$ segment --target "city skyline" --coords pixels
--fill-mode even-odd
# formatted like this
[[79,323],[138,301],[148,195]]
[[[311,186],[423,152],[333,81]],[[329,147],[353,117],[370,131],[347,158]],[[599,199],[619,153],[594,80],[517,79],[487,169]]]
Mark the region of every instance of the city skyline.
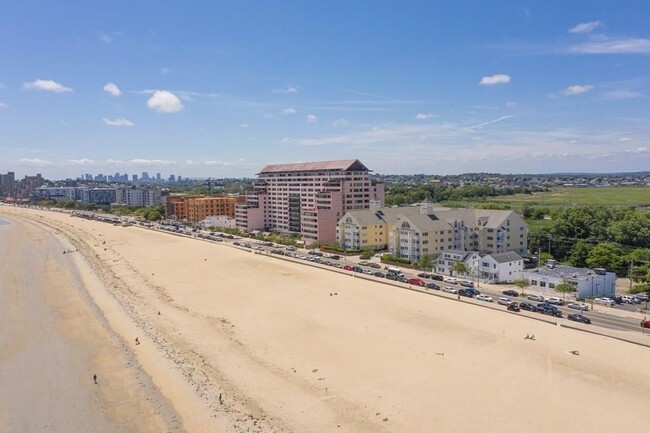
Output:
[[12,68],[0,68],[0,172],[16,172],[16,178],[37,173],[53,180],[76,176],[80,173],[149,172],[184,173],[190,177],[251,178],[267,164],[359,158],[376,174],[455,174],[473,172],[523,173],[596,172],[636,172],[649,168],[648,119],[650,28],[646,2],[574,1],[569,9],[564,2],[425,2],[354,4],[347,2],[253,2],[167,5],[145,0],[134,4],[119,0],[109,4],[90,2],[73,6],[37,1],[15,2],[5,6],[0,22],[0,54]]

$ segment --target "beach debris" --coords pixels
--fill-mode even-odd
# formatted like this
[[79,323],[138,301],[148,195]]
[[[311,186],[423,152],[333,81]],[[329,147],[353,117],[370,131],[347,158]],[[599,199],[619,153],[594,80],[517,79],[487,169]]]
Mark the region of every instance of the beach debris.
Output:
[[94,384],[95,384],[99,383],[97,381],[97,375],[95,374],[94,373],[93,378]]
[[444,353],[440,352],[436,352],[435,354],[439,356],[444,356]]
[[220,393],[219,396],[219,402],[222,406],[223,404],[223,400],[222,393]]
[[317,367],[316,369],[312,369],[312,373],[314,373],[318,372],[318,371]]
[[159,317],[161,314],[159,310],[158,313]]
[[569,353],[573,355],[575,355],[579,356],[579,351],[577,350],[572,350],[567,353]]
[[534,334],[532,335],[527,334],[525,338],[524,336],[524,339],[529,340],[535,340],[535,338]]
[[386,422],[388,421],[388,418],[383,418],[383,421]]
[[139,338],[137,336],[135,339],[135,344],[138,345],[140,344]]

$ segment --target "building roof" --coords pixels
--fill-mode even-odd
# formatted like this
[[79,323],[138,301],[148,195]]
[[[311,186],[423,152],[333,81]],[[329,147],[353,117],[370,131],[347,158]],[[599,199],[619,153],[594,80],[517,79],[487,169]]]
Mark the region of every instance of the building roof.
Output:
[[266,165],[258,174],[279,172],[306,171],[335,170],[348,171],[371,171],[356,159],[351,159],[349,160],[321,161],[319,162],[294,163]]
[[461,256],[461,260],[465,260],[467,256],[473,252],[474,251],[454,250],[445,250],[441,252],[440,252],[438,256],[440,259],[440,257],[444,257],[445,254],[450,255]]
[[[525,273],[530,275],[534,274],[549,277],[571,280],[581,279],[592,276],[598,275],[594,270],[590,269],[572,267],[568,266],[557,265],[553,267],[542,267],[525,271]],[[609,270],[607,273],[610,274]]]
[[490,254],[485,257],[490,257],[498,263],[505,263],[524,260],[516,253],[512,251]]

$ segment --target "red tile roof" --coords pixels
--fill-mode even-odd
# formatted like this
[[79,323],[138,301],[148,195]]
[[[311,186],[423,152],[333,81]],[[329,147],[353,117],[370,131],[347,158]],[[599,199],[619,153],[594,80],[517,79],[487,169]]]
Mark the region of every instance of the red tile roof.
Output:
[[301,171],[337,170],[341,170],[370,171],[356,159],[351,159],[349,160],[323,161],[319,162],[295,163],[266,165],[258,174],[278,172]]

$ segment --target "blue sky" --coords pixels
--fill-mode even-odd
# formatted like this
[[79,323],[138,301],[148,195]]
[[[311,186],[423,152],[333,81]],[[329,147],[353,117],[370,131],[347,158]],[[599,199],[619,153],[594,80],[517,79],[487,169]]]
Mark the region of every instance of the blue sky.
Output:
[[196,177],[251,177],[268,163],[358,158],[373,171],[384,174],[450,174],[470,172],[528,173],[637,171],[650,169],[650,7],[646,1],[541,1],[204,1],[109,1],[61,2],[24,0],[3,4],[0,22],[0,172],[13,171],[19,176],[41,173],[50,179],[76,177],[82,173],[149,172]]

